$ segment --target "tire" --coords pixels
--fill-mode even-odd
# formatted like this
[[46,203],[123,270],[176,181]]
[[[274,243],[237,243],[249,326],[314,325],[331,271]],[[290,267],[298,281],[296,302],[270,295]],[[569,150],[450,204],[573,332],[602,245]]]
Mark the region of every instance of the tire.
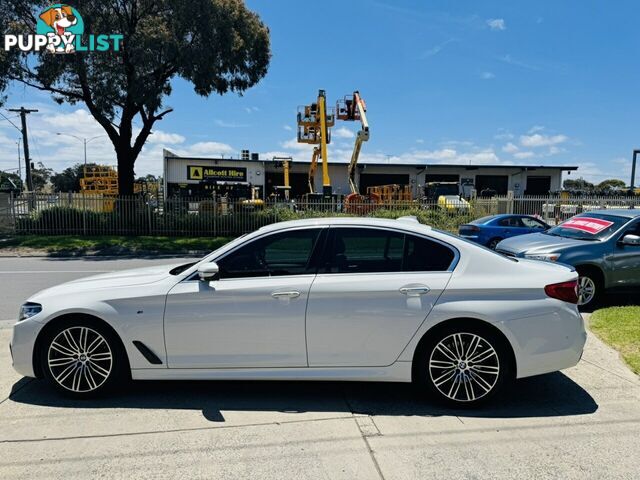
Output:
[[415,382],[419,388],[441,403],[451,407],[462,408],[477,407],[494,399],[513,378],[514,367],[509,347],[504,339],[488,327],[474,325],[470,322],[461,322],[460,325],[450,325],[429,336],[419,349],[416,355]]
[[582,310],[591,310],[600,304],[603,296],[603,283],[600,275],[595,271],[591,269],[578,269],[578,307]]
[[125,353],[120,341],[111,330],[99,322],[88,318],[75,318],[60,322],[47,332],[41,344],[40,358],[42,375],[54,388],[64,395],[76,398],[89,398],[103,394],[112,390],[124,380],[127,366]]
[[487,247],[493,250],[495,250],[497,246],[498,243],[504,239],[500,238],[496,237],[497,238],[493,238],[488,242]]

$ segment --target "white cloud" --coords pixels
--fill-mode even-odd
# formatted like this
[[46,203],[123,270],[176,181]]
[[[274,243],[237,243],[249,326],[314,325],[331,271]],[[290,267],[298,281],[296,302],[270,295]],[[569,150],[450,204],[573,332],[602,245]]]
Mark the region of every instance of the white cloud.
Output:
[[514,153],[514,157],[518,159],[523,159],[530,158],[534,156],[534,152],[530,151],[522,151]]
[[480,74],[481,79],[486,80],[494,79],[495,78],[495,74],[491,73],[493,72],[485,71]]
[[157,130],[153,130],[152,134],[149,137],[147,143],[153,143],[162,144],[165,146],[169,146],[177,144],[181,144],[185,142],[185,137],[181,135],[174,133],[168,133],[163,131]]
[[418,138],[417,140],[416,138],[416,143],[421,144],[425,143],[424,142],[424,139]]
[[543,131],[546,128],[543,126],[539,125],[535,125],[529,129],[527,133],[530,134],[532,134]]
[[345,127],[338,127],[340,128],[335,128],[331,133],[333,137],[338,138],[354,138],[355,136],[354,132],[351,130]]
[[286,131],[291,131],[294,129],[289,125],[285,125],[287,124],[283,125],[283,129]]
[[219,119],[215,119],[214,122],[217,126],[224,128],[244,128],[250,126],[247,124],[242,124],[234,122],[229,122]]
[[503,151],[506,153],[514,153],[518,151],[519,149],[514,143],[510,142],[508,143],[502,147],[502,151]]
[[488,19],[486,23],[489,26],[491,30],[497,31],[501,31],[506,30],[506,24],[504,19],[500,18],[495,18],[497,19]]
[[550,146],[560,144],[566,142],[569,138],[565,135],[560,134],[556,135],[545,135],[536,133],[531,135],[524,135],[520,136],[520,144],[525,147],[534,148],[539,147]]
[[251,113],[260,111],[261,110],[257,107],[254,106],[250,107],[245,107],[245,111],[250,114]]

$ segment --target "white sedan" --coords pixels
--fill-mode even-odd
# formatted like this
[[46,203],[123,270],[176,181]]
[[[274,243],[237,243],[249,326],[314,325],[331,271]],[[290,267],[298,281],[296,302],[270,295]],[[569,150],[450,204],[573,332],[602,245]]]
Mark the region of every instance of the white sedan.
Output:
[[460,238],[420,224],[412,217],[395,220],[360,218],[325,218],[273,224],[237,239],[193,264],[146,268],[94,276],[63,284],[35,294],[23,305],[12,335],[11,348],[15,370],[26,376],[44,378],[60,391],[73,396],[90,396],[112,388],[130,378],[138,380],[192,380],[196,379],[255,380],[327,380],[412,382],[439,399],[454,405],[473,405],[493,398],[509,381],[575,366],[581,357],[586,337],[582,319],[576,307],[576,273],[572,268],[544,262],[508,258]]

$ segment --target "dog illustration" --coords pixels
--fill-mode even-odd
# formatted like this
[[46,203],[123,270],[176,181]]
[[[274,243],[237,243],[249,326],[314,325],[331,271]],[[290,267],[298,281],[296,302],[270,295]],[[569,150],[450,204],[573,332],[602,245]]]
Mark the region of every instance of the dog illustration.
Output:
[[[66,29],[76,24],[77,23],[77,19],[73,12],[71,7],[67,5],[61,5],[60,7],[50,8],[41,13],[40,19],[49,26],[54,29],[54,33],[49,33],[48,36],[56,35],[62,37],[67,36]],[[47,48],[50,52],[67,53],[74,51],[74,47],[71,43],[65,46],[62,42],[57,49],[50,43]]]

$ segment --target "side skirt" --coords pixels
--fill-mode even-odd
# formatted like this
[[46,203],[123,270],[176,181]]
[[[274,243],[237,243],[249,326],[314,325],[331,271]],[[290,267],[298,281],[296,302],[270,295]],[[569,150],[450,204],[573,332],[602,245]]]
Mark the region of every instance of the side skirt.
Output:
[[290,368],[250,368],[202,369],[132,369],[132,379],[137,380],[294,380],[327,381],[361,381],[394,382],[411,382],[411,362],[403,362],[399,361],[387,367],[312,367]]

